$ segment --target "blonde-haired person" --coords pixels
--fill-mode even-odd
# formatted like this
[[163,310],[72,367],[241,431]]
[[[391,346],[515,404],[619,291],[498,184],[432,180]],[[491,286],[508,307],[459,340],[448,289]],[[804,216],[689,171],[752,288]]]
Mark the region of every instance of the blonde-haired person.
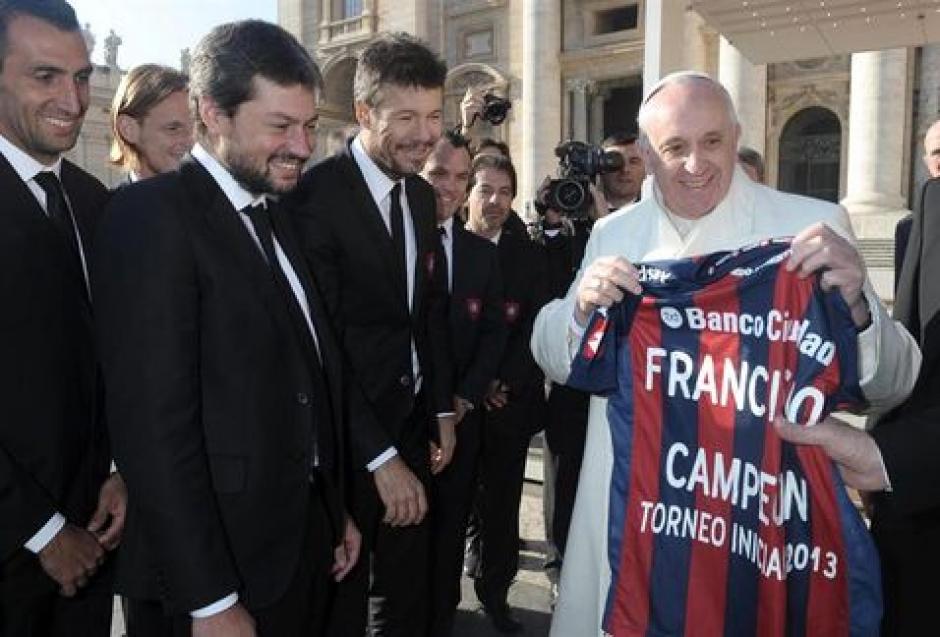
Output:
[[176,169],[193,144],[193,125],[188,103],[188,77],[172,68],[154,64],[145,64],[133,68],[122,80],[114,97],[111,112],[112,142],[109,161],[126,172],[130,181],[145,179],[160,173]]

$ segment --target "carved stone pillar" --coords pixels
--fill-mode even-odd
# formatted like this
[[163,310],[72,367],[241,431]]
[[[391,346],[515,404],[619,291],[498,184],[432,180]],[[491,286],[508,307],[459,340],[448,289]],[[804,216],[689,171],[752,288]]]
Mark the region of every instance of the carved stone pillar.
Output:
[[750,147],[765,155],[766,124],[767,65],[753,65],[724,37],[720,37],[719,80],[728,91],[735,106],[742,131],[741,144]]
[[672,72],[680,70],[684,67],[684,46],[676,40],[676,34],[685,33],[685,21],[686,3],[673,0],[645,0],[645,25],[644,84],[644,93],[650,89],[658,80]]
[[536,0],[523,0],[523,64],[521,100],[522,140],[521,185],[516,207],[520,210],[524,209],[522,202],[533,198],[537,187],[545,175],[555,174],[556,158],[553,151],[561,135],[561,77],[559,59],[561,35],[561,9],[558,1]]
[[571,106],[569,135],[572,139],[585,141],[589,133],[589,98],[594,88],[594,82],[584,78],[567,79],[566,88],[571,97],[570,102]]
[[851,70],[847,187],[846,196],[842,203],[853,216],[853,222],[864,222],[862,216],[890,214],[896,216],[906,211],[904,172],[909,125],[911,90],[908,73],[909,49],[892,49],[852,54]]

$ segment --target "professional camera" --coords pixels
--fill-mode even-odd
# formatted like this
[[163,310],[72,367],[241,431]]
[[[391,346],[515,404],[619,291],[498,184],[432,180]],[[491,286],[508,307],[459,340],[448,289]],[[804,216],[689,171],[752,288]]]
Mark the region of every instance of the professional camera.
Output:
[[551,180],[537,193],[537,204],[564,213],[571,218],[586,217],[593,204],[593,198],[589,188],[598,174],[613,172],[623,167],[623,156],[615,152],[605,152],[601,148],[584,142],[570,141],[559,144],[555,149],[555,153],[559,158],[559,178]]
[[486,93],[483,97],[484,102],[481,115],[481,118],[493,125],[497,126],[503,123],[507,116],[512,104],[509,99],[499,97],[490,93]]

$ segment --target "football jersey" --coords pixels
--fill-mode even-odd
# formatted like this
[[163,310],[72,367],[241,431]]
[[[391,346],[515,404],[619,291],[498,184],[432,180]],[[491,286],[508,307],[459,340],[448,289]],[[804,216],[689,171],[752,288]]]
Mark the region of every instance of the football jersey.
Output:
[[823,292],[815,275],[803,279],[785,269],[790,242],[781,240],[693,259],[637,264],[644,293],[591,316],[567,384],[606,397],[614,459],[609,501],[608,556],[612,576],[602,628],[614,637],[651,636],[877,635],[881,612],[880,565],[869,532],[846,492],[836,467],[819,448],[783,443],[771,425],[777,414],[810,427],[835,409],[863,403],[858,376],[856,331],[847,306],[837,291]]

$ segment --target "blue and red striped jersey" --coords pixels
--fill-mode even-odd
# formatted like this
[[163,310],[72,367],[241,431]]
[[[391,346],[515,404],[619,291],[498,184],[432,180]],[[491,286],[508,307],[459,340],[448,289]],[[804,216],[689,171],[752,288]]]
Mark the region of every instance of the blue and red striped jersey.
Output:
[[788,241],[779,240],[693,259],[638,264],[643,292],[591,317],[567,384],[608,397],[607,411],[614,457],[609,500],[608,557],[612,574],[603,628],[615,637],[696,635],[777,636],[877,635],[881,612],[880,568],[873,542],[833,463],[817,448],[783,443],[771,425],[776,414],[810,427],[838,407],[862,404],[857,365],[857,335],[848,309],[838,292],[823,292],[816,277],[801,278],[783,267],[790,254]]

